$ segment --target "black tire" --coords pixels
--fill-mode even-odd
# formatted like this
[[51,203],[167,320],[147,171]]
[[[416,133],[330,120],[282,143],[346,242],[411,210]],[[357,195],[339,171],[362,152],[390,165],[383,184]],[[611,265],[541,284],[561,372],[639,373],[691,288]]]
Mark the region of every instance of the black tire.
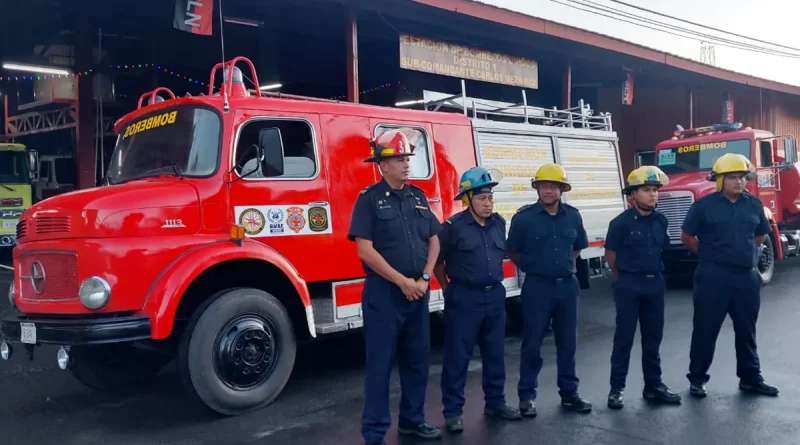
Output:
[[510,297],[506,299],[506,317],[507,333],[514,334],[521,334],[523,331],[523,321],[522,300],[520,296],[516,296],[514,297]]
[[292,322],[286,309],[274,296],[261,290],[248,288],[225,291],[200,306],[192,316],[180,344],[178,356],[178,365],[182,381],[185,387],[210,409],[224,415],[236,415],[261,408],[271,403],[281,392],[288,381],[294,366],[296,354],[296,340]]
[[764,248],[762,252],[759,256],[757,269],[762,281],[762,286],[768,284],[773,278],[775,266],[775,251],[773,242],[771,237],[767,236],[764,244]]
[[88,387],[103,391],[119,391],[144,385],[153,381],[162,368],[171,361],[171,357],[155,352],[136,348],[129,344],[118,344],[74,346],[70,348],[70,361],[68,369],[75,378]]

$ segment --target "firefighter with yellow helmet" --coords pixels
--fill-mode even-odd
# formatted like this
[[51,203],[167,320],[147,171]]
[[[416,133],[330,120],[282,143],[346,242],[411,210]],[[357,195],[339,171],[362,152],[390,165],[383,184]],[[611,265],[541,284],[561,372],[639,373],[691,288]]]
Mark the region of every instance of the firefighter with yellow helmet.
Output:
[[746,183],[755,177],[756,169],[748,158],[740,154],[728,153],[716,160],[708,179],[716,182],[716,191],[692,203],[682,227],[681,240],[690,250],[698,255],[699,263],[694,276],[694,323],[691,343],[689,372],[686,376],[690,382],[690,394],[696,397],[707,396],[706,385],[710,378],[708,371],[712,363],[717,337],[726,315],[730,315],[734,326],[739,388],[743,391],[775,397],[779,392],[777,388],[766,383],[762,377],[756,342],[756,322],[760,307],[761,279],[757,269],[759,248],[772,231],[761,201],[746,190]]
[[543,364],[539,348],[551,322],[557,347],[558,386],[562,407],[583,413],[592,411],[592,404],[581,398],[578,392],[579,381],[575,371],[575,353],[577,345],[577,319],[580,284],[576,276],[576,259],[582,250],[588,247],[588,240],[580,212],[575,208],[561,201],[561,194],[572,190],[565,171],[559,164],[550,163],[540,167],[531,183],[539,196],[538,203],[522,206],[512,218],[507,243],[508,256],[526,275],[522,290],[523,324],[524,335],[522,345],[518,393],[522,415],[528,417],[536,416],[535,400],[537,395],[538,376]]
[[636,328],[639,323],[642,340],[642,365],[645,386],[642,394],[645,399],[670,404],[679,404],[682,396],[673,392],[662,382],[659,350],[663,335],[666,285],[663,275],[662,249],[669,245],[667,218],[656,210],[659,188],[670,183],[667,175],[656,166],[643,166],[632,171],[628,177],[628,183],[623,192],[632,198],[633,206],[620,214],[610,222],[605,245],[605,257],[615,277],[614,298],[616,309],[616,327],[611,358],[610,389],[607,402],[610,409],[621,409],[624,405],[623,397]]

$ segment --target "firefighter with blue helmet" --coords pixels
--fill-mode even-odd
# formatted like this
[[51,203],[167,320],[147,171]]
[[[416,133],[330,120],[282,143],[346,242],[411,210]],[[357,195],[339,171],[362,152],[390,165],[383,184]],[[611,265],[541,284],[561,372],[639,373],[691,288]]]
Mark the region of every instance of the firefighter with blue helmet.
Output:
[[504,394],[505,376],[504,354],[505,334],[505,288],[503,284],[503,262],[505,255],[506,220],[493,210],[493,189],[499,182],[499,172],[494,174],[483,167],[473,167],[461,175],[456,200],[461,200],[466,208],[447,220],[439,236],[441,249],[434,273],[444,292],[446,329],[441,384],[444,416],[448,432],[463,432],[462,410],[465,402],[464,394],[469,362],[476,344],[481,350],[485,415],[506,420],[522,419],[519,411],[507,405]]
[[578,394],[579,381],[575,369],[575,356],[577,345],[577,325],[580,285],[576,275],[577,269],[576,260],[582,250],[588,248],[588,240],[581,214],[576,208],[561,201],[562,193],[571,191],[571,187],[565,169],[554,162],[540,166],[531,184],[539,196],[538,202],[521,207],[512,218],[507,241],[507,254],[526,275],[522,288],[523,334],[518,392],[521,415],[534,418],[537,414],[534,402],[537,396],[538,376],[543,364],[540,348],[551,321],[557,349],[557,382],[562,405],[565,409],[583,413],[591,412],[593,405]]
[[609,225],[605,246],[605,256],[615,278],[613,292],[616,311],[616,326],[611,357],[610,390],[607,402],[610,409],[621,409],[624,405],[623,396],[637,324],[640,328],[642,340],[642,365],[645,386],[642,394],[644,399],[669,404],[680,404],[681,394],[674,393],[663,383],[659,350],[663,336],[666,284],[663,274],[662,250],[669,246],[668,219],[656,210],[659,188],[669,183],[669,177],[656,166],[643,166],[632,171],[628,177],[628,183],[623,192],[632,198],[633,206],[614,218]]
[[391,425],[390,400],[390,379],[393,363],[397,359],[402,390],[397,432],[426,439],[438,439],[441,435],[440,429],[426,424],[424,407],[429,371],[430,330],[429,315],[430,280],[439,252],[438,234],[442,226],[430,209],[424,190],[407,183],[410,172],[409,158],[414,155],[414,147],[401,131],[393,130],[380,134],[371,144],[370,157],[364,162],[375,162],[381,171],[382,179],[360,192],[353,211],[348,239],[355,242],[366,273],[362,297],[362,302],[366,351],[365,399],[362,417],[362,436],[368,445],[384,445],[384,437]]

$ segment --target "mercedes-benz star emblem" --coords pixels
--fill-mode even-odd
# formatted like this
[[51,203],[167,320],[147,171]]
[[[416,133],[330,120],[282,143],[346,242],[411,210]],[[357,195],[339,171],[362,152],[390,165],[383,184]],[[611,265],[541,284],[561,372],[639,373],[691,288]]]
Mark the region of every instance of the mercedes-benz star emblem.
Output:
[[30,278],[32,285],[34,289],[37,294],[42,295],[44,292],[46,285],[46,279],[45,270],[41,262],[37,260],[32,263],[31,268],[31,274]]

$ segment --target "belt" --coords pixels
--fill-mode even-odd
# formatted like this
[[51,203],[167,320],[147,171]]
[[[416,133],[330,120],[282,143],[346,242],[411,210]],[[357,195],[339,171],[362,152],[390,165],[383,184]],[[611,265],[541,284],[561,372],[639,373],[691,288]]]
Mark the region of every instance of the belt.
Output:
[[622,270],[618,271],[620,275],[631,276],[647,278],[655,278],[661,276],[661,273],[656,273],[652,274],[637,272],[636,273],[621,271]]
[[502,285],[502,283],[486,284],[471,283],[464,281],[455,280],[451,280],[451,284],[462,287],[474,290],[486,291],[490,291]]
[[525,279],[526,277],[526,281],[529,277],[532,278],[542,280],[548,280],[558,282],[562,282],[566,280],[571,280],[574,276],[575,275],[571,275],[560,277],[554,277],[550,276],[538,275],[526,274]]

